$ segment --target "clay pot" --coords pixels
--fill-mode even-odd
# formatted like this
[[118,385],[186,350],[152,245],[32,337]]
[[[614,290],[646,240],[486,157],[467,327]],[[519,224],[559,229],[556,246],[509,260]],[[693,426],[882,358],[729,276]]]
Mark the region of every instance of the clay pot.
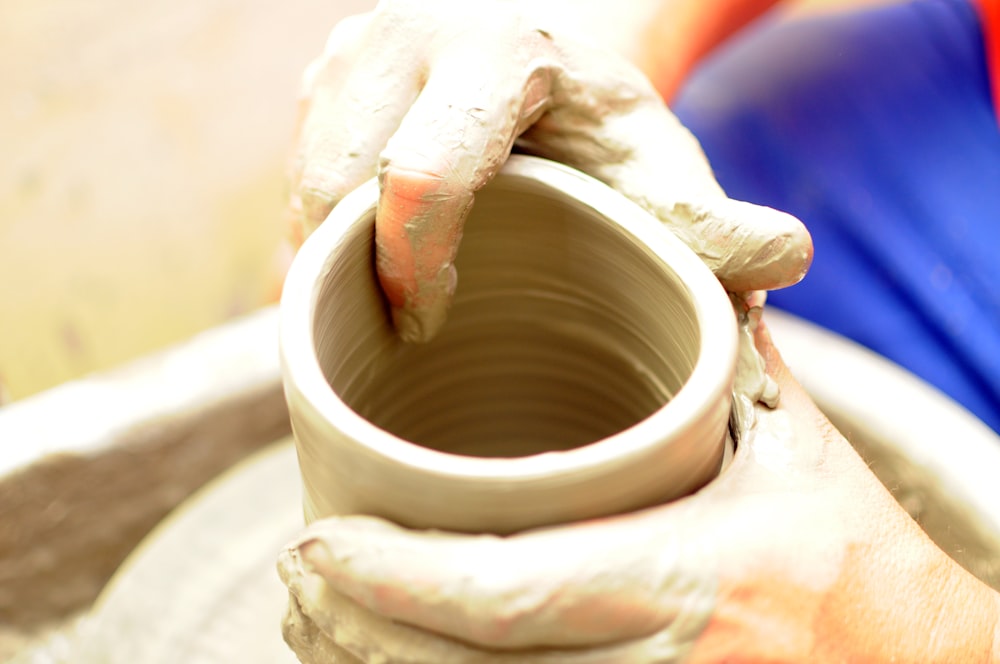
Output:
[[459,277],[456,297],[442,332],[428,344],[404,344],[394,333],[372,263],[377,182],[371,181],[344,199],[301,249],[288,276],[281,304],[281,347],[285,387],[303,480],[306,519],[358,513],[382,516],[409,527],[500,533],[623,512],[673,499],[701,487],[717,474],[723,456],[737,343],[734,315],[722,287],[702,263],[651,216],[610,188],[570,168],[535,158],[515,156],[476,197],[456,263]]

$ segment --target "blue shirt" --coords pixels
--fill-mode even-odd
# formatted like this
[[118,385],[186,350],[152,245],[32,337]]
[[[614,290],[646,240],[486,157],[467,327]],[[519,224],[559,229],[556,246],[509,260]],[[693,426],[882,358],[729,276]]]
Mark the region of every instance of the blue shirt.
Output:
[[813,236],[816,251],[812,269],[800,285],[770,294],[769,302],[864,344],[940,388],[1000,433],[1000,133],[992,100],[978,15],[968,0],[917,0],[905,3],[791,21],[766,20],[737,37],[702,63],[679,93],[671,108],[700,140],[723,188],[733,197],[785,210],[803,219]]

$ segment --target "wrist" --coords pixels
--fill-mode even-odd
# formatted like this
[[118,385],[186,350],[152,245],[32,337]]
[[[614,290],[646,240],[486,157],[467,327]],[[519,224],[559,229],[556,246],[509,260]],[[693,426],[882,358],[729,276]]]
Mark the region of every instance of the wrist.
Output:
[[997,593],[971,575],[932,543],[915,523],[906,518],[899,528],[889,528],[881,544],[864,554],[865,562],[859,560],[853,582],[846,583],[839,589],[842,608],[838,622],[843,628],[842,634],[832,633],[826,645],[833,646],[835,641],[851,645],[849,659],[883,662],[971,662],[996,661],[998,620],[1000,612]]
[[1000,592],[993,592],[994,604],[994,630],[991,657],[989,661],[995,664],[1000,664]]
[[717,605],[710,622],[695,644],[690,662],[741,661],[800,662],[1000,662],[1000,595],[978,580],[936,547],[895,502],[865,512],[878,529],[870,538],[855,539],[841,546],[814,532],[800,540],[798,550],[786,549],[788,554],[758,559],[725,571],[720,583]]

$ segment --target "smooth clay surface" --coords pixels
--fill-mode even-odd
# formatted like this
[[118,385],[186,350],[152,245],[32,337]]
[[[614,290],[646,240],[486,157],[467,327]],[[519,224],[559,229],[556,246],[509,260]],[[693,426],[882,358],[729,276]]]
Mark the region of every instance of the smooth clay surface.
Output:
[[[457,266],[462,281],[445,328],[433,341],[423,344],[398,343],[392,336],[374,288],[367,259],[371,239],[362,226],[348,241],[343,274],[338,269],[326,283],[316,318],[320,365],[335,391],[357,413],[396,436],[440,451],[482,457],[514,457],[574,448],[608,437],[644,419],[670,400],[691,374],[699,344],[697,324],[683,285],[626,237],[604,224],[580,223],[586,213],[539,186],[529,192],[505,182],[481,194],[467,228]],[[360,304],[369,315],[353,310]]]
[[[312,320],[304,321],[295,303],[283,303],[282,331],[286,384],[306,490],[307,517],[360,512],[384,516],[408,526],[499,532],[628,510],[688,493],[713,477],[721,463],[735,354],[735,322],[723,290],[698,260],[638,208],[596,182],[537,159],[514,158],[503,174],[478,194],[456,262],[459,278],[455,301],[442,332],[427,344],[403,344],[392,329],[372,264],[373,206],[361,210],[360,220],[341,233],[333,251],[321,247],[351,203],[346,199],[302,251],[285,290],[301,288],[313,252],[330,254],[316,288]],[[594,207],[535,177],[540,169],[568,187],[598,188],[639,221],[653,237],[637,238]],[[707,290],[703,302],[669,264],[678,255],[682,273],[696,272],[695,287]],[[296,328],[310,324],[315,357],[304,354]],[[316,363],[321,382],[298,365]],[[667,257],[647,245],[668,245]],[[706,320],[717,321],[706,339]],[[356,194],[375,198],[375,189]],[[655,474],[638,471],[653,464]]]

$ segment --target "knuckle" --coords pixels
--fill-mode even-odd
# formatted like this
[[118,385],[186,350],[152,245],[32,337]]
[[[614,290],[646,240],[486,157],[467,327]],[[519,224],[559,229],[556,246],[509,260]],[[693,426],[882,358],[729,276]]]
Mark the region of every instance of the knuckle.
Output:
[[310,188],[303,188],[299,193],[302,225],[306,235],[310,234],[314,230],[323,222],[338,202],[338,198],[328,191]]
[[418,178],[429,181],[443,183],[447,180],[446,169],[439,167],[437,163],[438,159],[431,157],[416,150],[401,147],[390,144],[379,156],[378,174],[382,181],[401,176],[411,178]]
[[407,195],[402,192],[422,192],[420,198],[426,201],[460,200],[469,195],[473,189],[468,181],[469,174],[455,168],[446,154],[431,157],[415,151],[400,151],[388,155],[384,152],[380,160],[378,175],[383,191],[390,188],[398,195]]
[[304,170],[298,184],[298,191],[303,200],[303,209],[313,209],[308,206],[324,202],[329,202],[331,208],[344,196],[346,183],[342,177],[325,163],[311,162]]
[[324,164],[310,162],[303,171],[292,199],[297,199],[297,207],[306,235],[310,233],[322,223],[346,193],[347,185],[344,178]]

